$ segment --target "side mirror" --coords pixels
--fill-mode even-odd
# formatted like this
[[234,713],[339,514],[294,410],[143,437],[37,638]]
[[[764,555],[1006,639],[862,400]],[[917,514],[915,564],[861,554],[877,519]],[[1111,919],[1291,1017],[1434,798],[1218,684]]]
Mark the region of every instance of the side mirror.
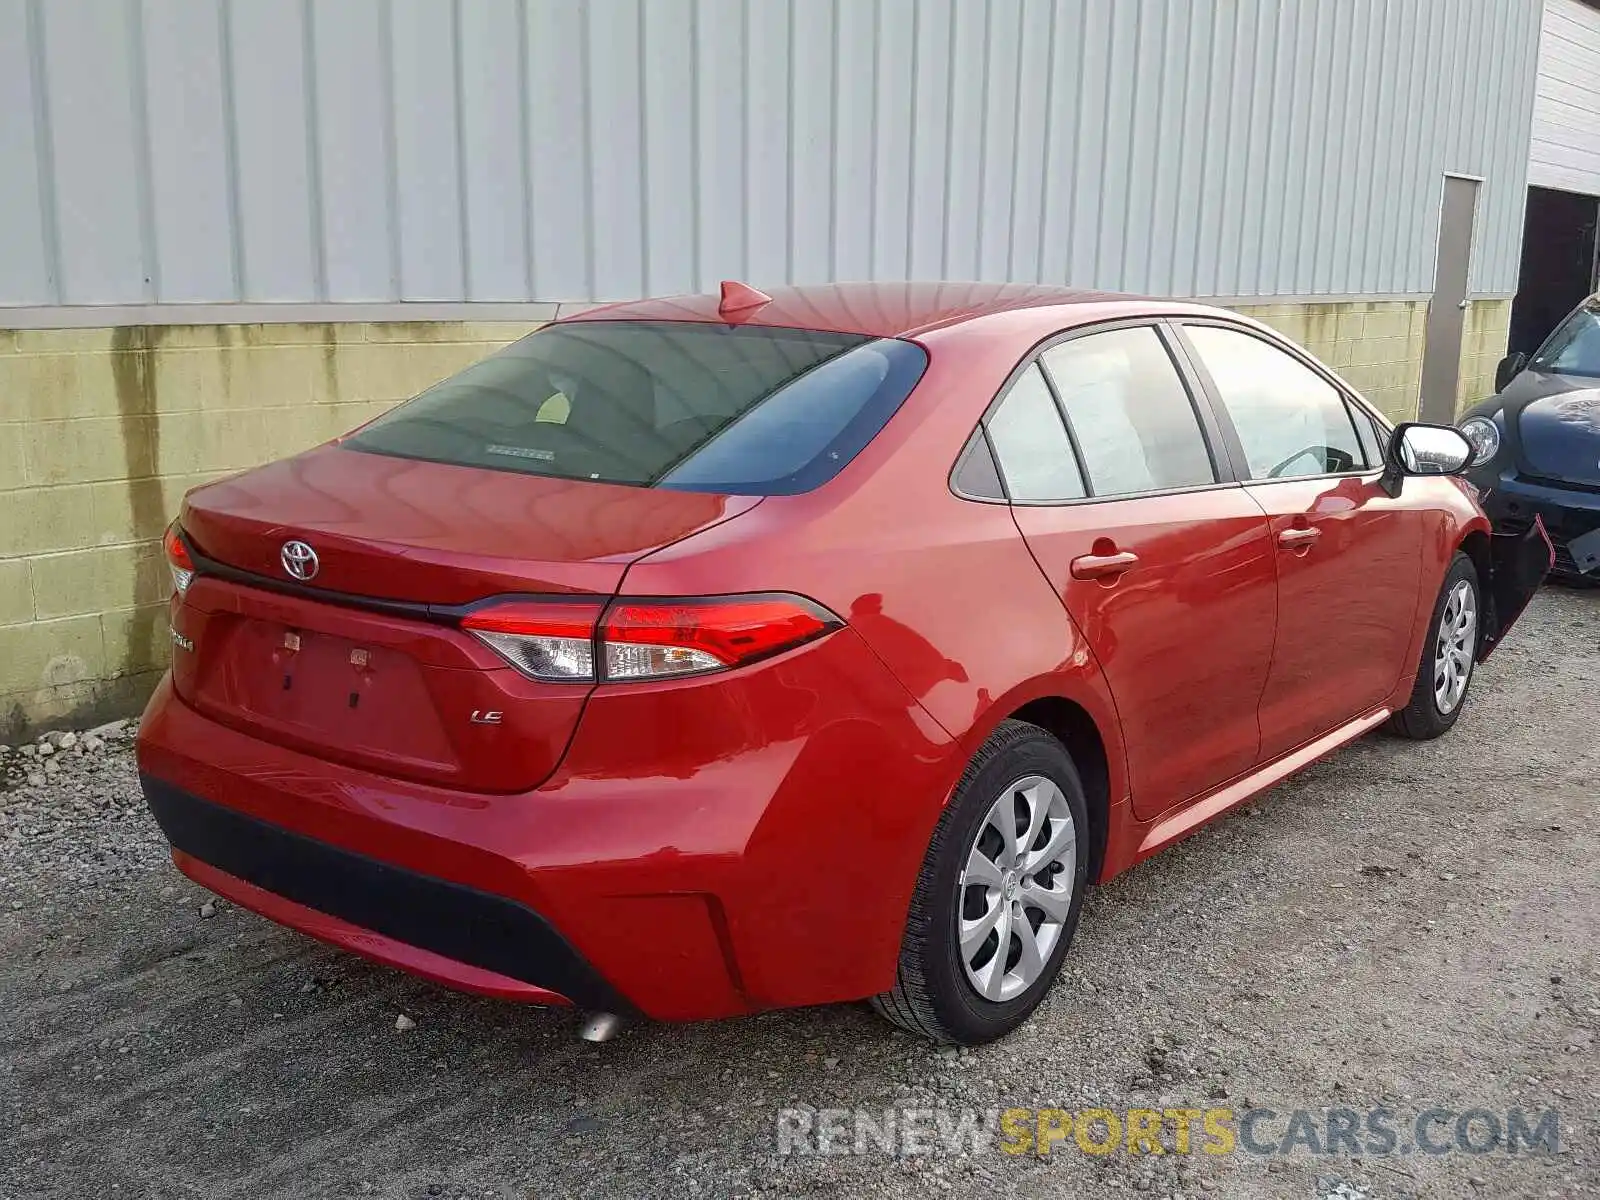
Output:
[[1417,423],[1403,423],[1395,429],[1387,448],[1385,469],[1382,481],[1390,496],[1398,495],[1404,476],[1445,475],[1458,475],[1470,465],[1474,455],[1472,443],[1455,427]]
[[1503,391],[1510,383],[1526,366],[1528,362],[1528,354],[1521,352],[1514,352],[1503,358],[1497,366],[1495,378],[1495,389],[1497,393]]

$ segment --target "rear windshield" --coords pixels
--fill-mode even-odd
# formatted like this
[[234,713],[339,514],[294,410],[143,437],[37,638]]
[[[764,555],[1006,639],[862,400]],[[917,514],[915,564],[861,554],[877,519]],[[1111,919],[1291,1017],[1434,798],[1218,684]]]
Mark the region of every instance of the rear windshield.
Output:
[[698,491],[761,495],[794,494],[812,489],[832,477],[878,433],[921,378],[928,358],[911,342],[798,329],[665,322],[592,321],[548,326],[468,368],[366,426],[343,444],[364,451],[532,474]]

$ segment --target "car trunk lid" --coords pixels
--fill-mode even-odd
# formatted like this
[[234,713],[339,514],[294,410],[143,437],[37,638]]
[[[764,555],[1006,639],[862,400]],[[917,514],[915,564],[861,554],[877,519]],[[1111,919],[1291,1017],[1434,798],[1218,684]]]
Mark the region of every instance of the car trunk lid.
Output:
[[316,572],[303,582],[309,593],[448,606],[466,604],[490,595],[519,592],[612,594],[629,562],[755,506],[760,498],[616,485],[398,458],[330,445],[197,489],[186,498],[181,519],[184,530],[201,555],[279,586],[301,586],[282,561],[284,545],[297,539],[317,554]]
[[[556,594],[597,611],[617,590],[630,562],[752,508],[760,498],[617,486],[414,461],[329,446],[199,489],[186,500],[181,521],[200,571],[174,613],[174,683],[180,697],[212,718],[278,744],[392,776],[480,791],[511,792],[537,786],[560,762],[592,684],[530,681],[455,622],[462,607],[497,594]],[[287,541],[301,541],[317,554],[317,569],[304,581],[291,575],[281,553]]]

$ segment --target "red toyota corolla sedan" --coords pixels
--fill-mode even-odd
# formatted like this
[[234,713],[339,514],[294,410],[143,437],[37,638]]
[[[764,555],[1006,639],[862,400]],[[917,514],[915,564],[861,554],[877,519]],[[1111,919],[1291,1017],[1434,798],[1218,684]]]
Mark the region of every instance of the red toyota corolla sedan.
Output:
[[1066,955],[1088,882],[1106,880],[1321,756],[1383,724],[1411,739],[1438,736],[1458,719],[1472,674],[1519,613],[1551,562],[1543,531],[1497,540],[1459,472],[1471,449],[1454,429],[1390,425],[1323,366],[1257,322],[1202,306],[1012,285],[843,285],[763,294],[729,283],[722,294],[626,303],[551,324],[344,438],[190,493],[168,538],[174,666],[147,709],[138,744],[144,790],[181,870],[215,892],[308,934],[459,988],[517,1000],[679,1020],[867,998],[891,1021],[935,1039],[975,1044],[1007,1033],[1039,1003]]

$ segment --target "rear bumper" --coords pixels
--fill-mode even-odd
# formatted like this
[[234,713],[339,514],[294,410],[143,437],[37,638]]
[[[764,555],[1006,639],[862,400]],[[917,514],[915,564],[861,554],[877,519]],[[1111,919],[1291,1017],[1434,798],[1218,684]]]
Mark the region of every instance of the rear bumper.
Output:
[[1497,533],[1521,533],[1530,528],[1536,516],[1542,518],[1556,551],[1556,559],[1551,574],[1573,578],[1595,579],[1595,574],[1580,574],[1567,547],[1570,541],[1600,527],[1600,493],[1557,487],[1529,480],[1509,471],[1489,478],[1473,478],[1483,492],[1481,502]]
[[314,839],[201,798],[145,774],[140,778],[148,805],[172,848],[175,864],[195,881],[273,920],[383,962],[468,990],[536,1003],[573,1004],[606,1011],[621,1011],[629,1006],[538,913],[510,899],[392,865]]
[[934,825],[962,765],[953,743],[848,628],[804,649],[718,679],[596,689],[560,768],[539,789],[519,794],[480,794],[397,780],[268,742],[206,718],[161,683],[140,727],[139,764],[149,802],[186,874],[237,902],[311,935],[459,988],[522,1000],[638,1011],[655,1019],[698,1019],[869,996],[891,985],[912,889]]

